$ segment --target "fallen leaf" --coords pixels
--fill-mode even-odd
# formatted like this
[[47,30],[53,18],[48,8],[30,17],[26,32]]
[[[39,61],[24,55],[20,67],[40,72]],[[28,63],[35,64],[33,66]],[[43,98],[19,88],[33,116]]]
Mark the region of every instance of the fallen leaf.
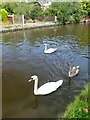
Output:
[[84,112],[88,113],[88,109],[86,108],[84,108]]

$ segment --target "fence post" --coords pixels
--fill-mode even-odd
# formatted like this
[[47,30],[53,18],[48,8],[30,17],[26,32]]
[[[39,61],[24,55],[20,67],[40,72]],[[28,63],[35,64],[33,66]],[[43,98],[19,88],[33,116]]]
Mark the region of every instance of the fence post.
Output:
[[13,13],[12,22],[14,26],[14,15]]
[[22,15],[22,25],[24,28],[24,15]]
[[57,21],[57,16],[55,16],[55,24]]

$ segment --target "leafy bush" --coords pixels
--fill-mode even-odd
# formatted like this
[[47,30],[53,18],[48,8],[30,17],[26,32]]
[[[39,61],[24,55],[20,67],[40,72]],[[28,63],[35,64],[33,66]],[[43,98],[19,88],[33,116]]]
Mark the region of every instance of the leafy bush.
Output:
[[64,118],[89,118],[88,111],[88,87],[86,87],[86,89],[81,92],[79,96],[76,97],[74,103],[71,103],[67,108],[67,109],[64,114]]
[[[4,9],[10,14],[14,13],[14,9],[16,6],[17,5],[13,2],[3,2],[1,6],[2,9]],[[14,6],[15,6],[15,7],[14,8]]]
[[23,15],[26,17],[24,18],[30,18],[30,14],[32,9],[34,8],[35,4],[32,2],[27,3],[23,2],[4,2],[1,4],[1,8],[6,10],[9,14]]
[[73,23],[75,22],[73,15],[71,15],[70,17],[69,15],[68,22]]
[[4,9],[1,9],[0,12],[1,19],[3,22],[7,21],[8,12]]
[[68,20],[68,16],[64,13],[59,13],[61,14],[57,15],[57,19],[59,23],[63,24],[67,24],[66,23]]
[[35,6],[32,10],[30,14],[30,17],[33,19],[31,20],[35,20],[35,18],[42,15],[42,10],[40,6]]
[[80,22],[80,15],[79,14],[75,14],[74,17],[75,22],[78,23]]

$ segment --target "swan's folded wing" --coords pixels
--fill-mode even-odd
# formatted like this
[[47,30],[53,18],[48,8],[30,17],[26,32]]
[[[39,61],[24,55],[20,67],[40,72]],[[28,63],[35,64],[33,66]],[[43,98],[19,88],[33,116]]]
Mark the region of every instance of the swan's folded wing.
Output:
[[37,92],[39,95],[43,95],[48,94],[56,90],[55,84],[56,86],[55,82],[50,82],[48,83],[47,83],[38,88]]
[[57,82],[50,82],[43,85],[39,88],[38,87],[37,94],[41,95],[45,95],[55,91],[60,85],[61,87],[62,81],[59,81],[59,85]]
[[58,49],[56,48],[50,48],[45,51],[43,52],[48,53],[52,53],[56,51]]

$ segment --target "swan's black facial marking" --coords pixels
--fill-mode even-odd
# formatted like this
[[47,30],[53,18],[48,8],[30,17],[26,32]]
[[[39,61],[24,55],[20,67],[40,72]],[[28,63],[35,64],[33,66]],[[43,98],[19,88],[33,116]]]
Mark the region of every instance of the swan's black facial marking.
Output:
[[31,79],[32,80],[33,80],[32,76]]

